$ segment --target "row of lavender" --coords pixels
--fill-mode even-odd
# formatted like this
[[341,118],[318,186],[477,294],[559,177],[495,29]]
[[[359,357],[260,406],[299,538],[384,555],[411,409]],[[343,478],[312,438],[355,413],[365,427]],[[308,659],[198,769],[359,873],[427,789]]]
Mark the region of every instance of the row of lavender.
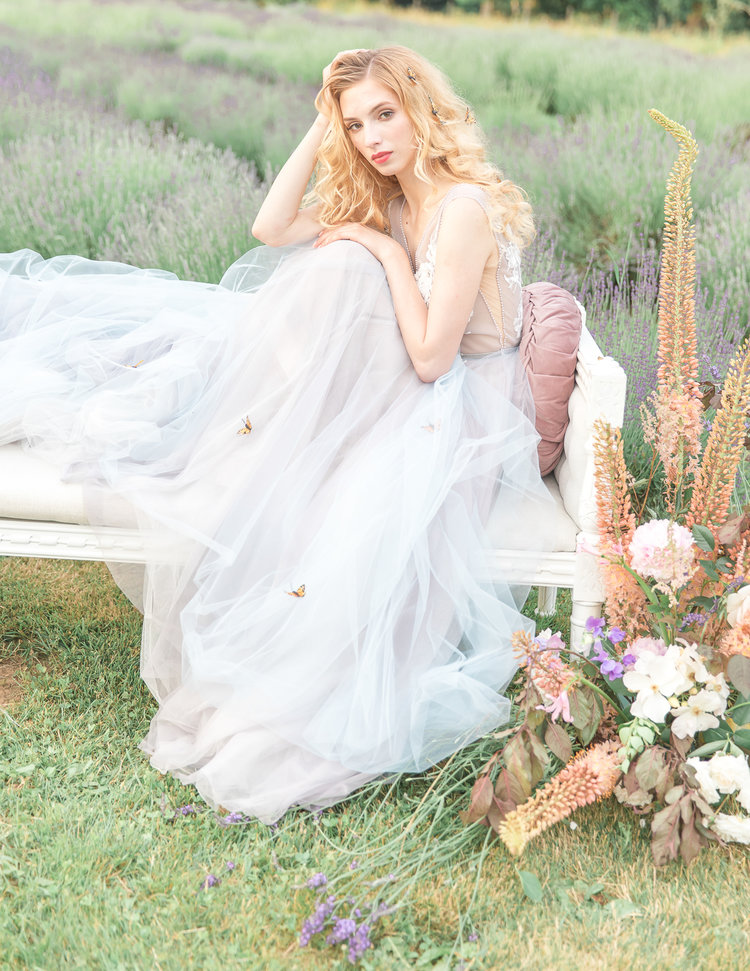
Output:
[[[31,247],[47,255],[63,252],[167,268],[184,277],[216,281],[228,264],[253,243],[249,229],[265,188],[253,164],[231,152],[183,135],[189,126],[154,110],[151,127],[131,120],[111,101],[71,93],[35,66],[29,50],[19,43],[0,52],[0,163],[6,191],[0,203],[0,249]],[[511,124],[492,132],[492,150],[513,175],[529,187],[543,230],[528,256],[526,278],[555,280],[573,290],[588,309],[590,325],[605,350],[623,363],[630,377],[630,415],[655,384],[655,339],[658,224],[654,212],[661,203],[670,160],[662,139],[646,137],[639,120],[626,124],[604,114],[569,123],[559,119],[541,132]],[[717,131],[705,151],[703,190],[698,189],[698,331],[705,378],[722,374],[733,347],[746,330],[750,291],[744,254],[750,249],[750,164],[745,144],[727,129]],[[266,82],[267,99],[290,93],[285,119],[266,129],[271,139],[282,138],[284,150],[290,148],[309,115],[310,91],[302,84]],[[240,125],[248,115],[246,105],[219,97],[215,114]],[[206,83],[215,78],[204,65],[195,69]],[[639,192],[633,193],[632,169],[640,171]],[[193,130],[200,135],[200,105],[193,116]],[[263,117],[261,102],[254,118]],[[592,224],[601,230],[592,239]]]

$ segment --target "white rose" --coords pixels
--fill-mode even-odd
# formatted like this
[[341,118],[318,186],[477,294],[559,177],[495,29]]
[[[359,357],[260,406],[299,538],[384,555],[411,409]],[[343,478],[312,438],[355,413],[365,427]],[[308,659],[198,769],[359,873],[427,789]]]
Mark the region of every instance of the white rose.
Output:
[[711,829],[724,840],[730,842],[736,842],[746,844],[750,844],[750,817],[741,817],[720,813],[709,823]]
[[727,616],[728,622],[731,627],[735,627],[750,619],[750,585],[745,585],[737,591],[730,594],[727,598]]

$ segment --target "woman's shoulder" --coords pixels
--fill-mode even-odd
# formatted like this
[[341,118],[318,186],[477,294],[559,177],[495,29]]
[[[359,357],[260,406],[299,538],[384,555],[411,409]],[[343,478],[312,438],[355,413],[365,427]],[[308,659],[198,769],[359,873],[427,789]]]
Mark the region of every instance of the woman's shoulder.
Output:
[[478,202],[485,211],[489,211],[491,204],[490,198],[484,187],[475,183],[457,183],[448,190],[443,199],[443,206],[454,199],[465,198],[473,199]]

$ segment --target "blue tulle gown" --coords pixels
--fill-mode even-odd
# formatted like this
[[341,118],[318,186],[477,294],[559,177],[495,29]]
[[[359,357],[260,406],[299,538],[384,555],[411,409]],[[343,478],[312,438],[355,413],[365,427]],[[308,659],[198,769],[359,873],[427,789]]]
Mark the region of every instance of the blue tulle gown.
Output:
[[[293,805],[325,807],[383,773],[420,771],[505,721],[510,706],[501,693],[514,673],[511,632],[531,625],[519,613],[512,589],[477,581],[485,540],[482,524],[493,501],[509,510],[531,495],[543,500],[528,392],[513,345],[515,309],[493,352],[458,356],[452,369],[433,384],[420,383],[404,350],[382,266],[357,243],[339,242],[326,247],[256,248],[230,268],[219,286],[180,281],[168,273],[65,256],[45,261],[28,250],[0,257],[0,442],[26,440],[86,488],[90,521],[135,523],[154,550],[139,594],[143,612],[142,675],[160,705],[142,746],[156,768],[194,785],[208,803],[273,821]],[[435,232],[413,257],[420,287],[429,299]],[[513,253],[497,267],[512,295],[517,288]]]

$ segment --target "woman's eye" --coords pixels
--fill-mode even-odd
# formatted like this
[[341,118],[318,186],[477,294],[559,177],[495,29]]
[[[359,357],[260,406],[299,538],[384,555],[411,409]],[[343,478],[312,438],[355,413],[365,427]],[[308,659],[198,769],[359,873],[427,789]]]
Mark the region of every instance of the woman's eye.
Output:
[[362,126],[358,123],[353,123],[348,126],[347,130],[350,132],[357,131]]
[[388,119],[389,118],[393,115],[393,111],[391,110],[386,110],[381,113],[380,117],[384,119]]

